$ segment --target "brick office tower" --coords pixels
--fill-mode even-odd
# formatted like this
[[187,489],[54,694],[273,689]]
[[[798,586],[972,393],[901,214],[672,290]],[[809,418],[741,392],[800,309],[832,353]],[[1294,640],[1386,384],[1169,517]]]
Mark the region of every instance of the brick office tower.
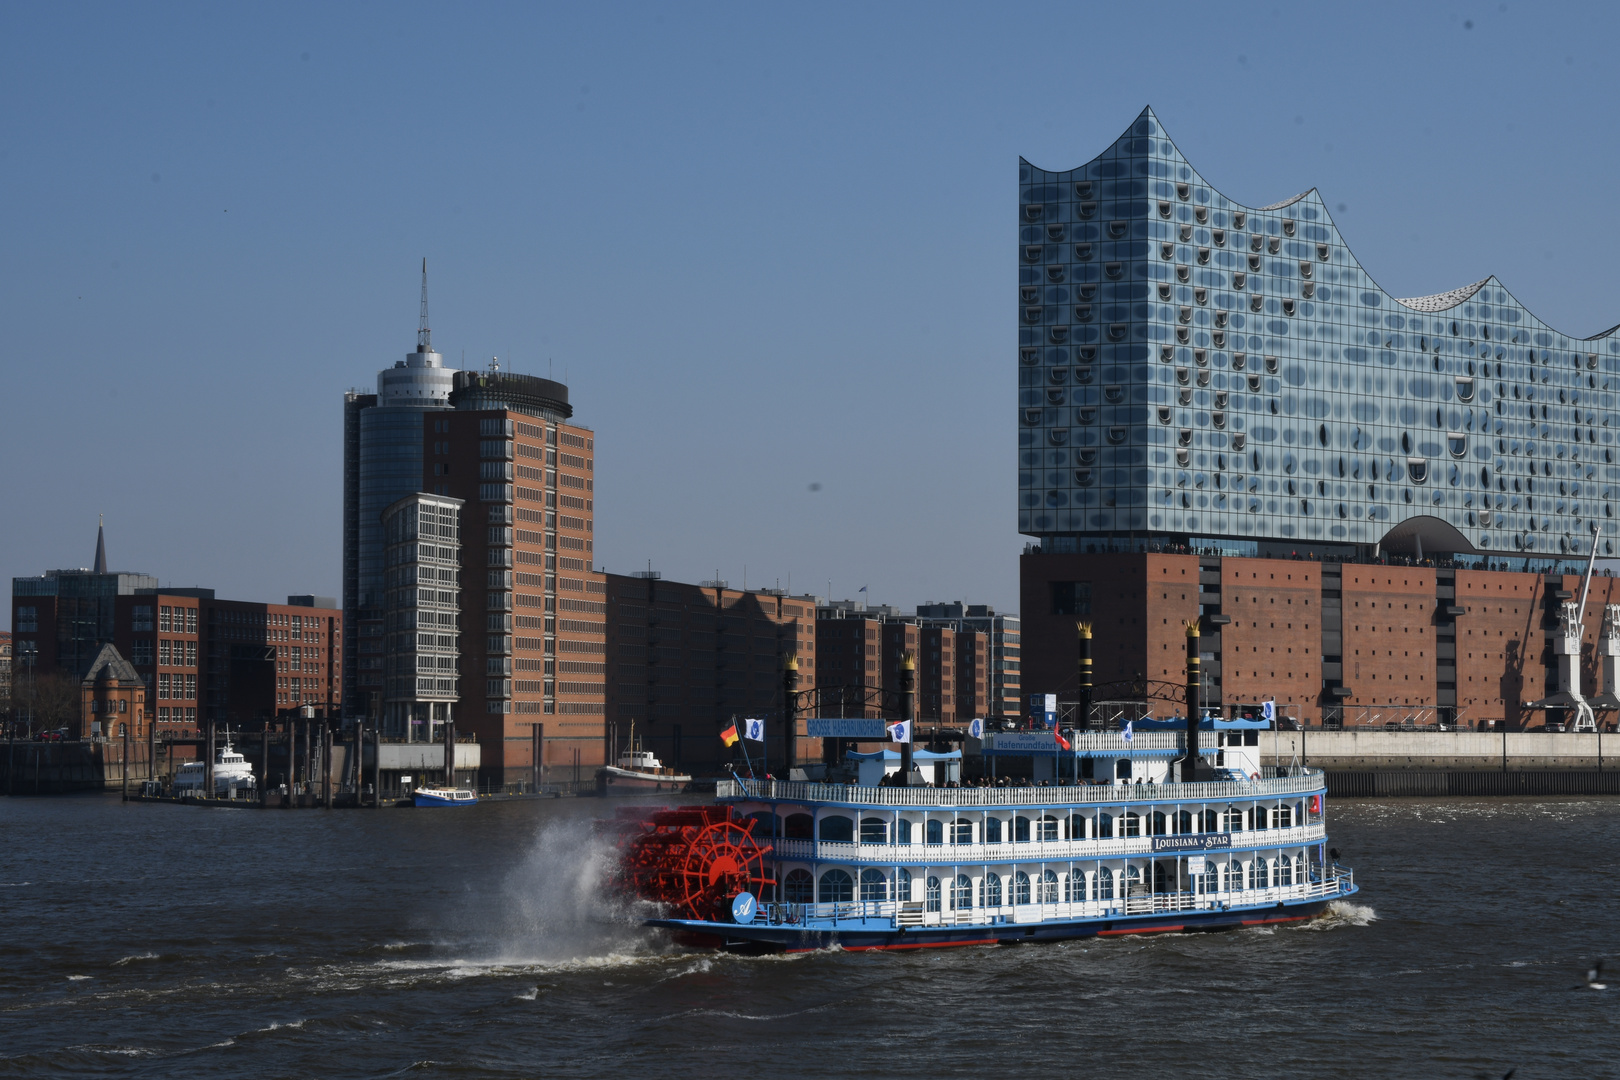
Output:
[[[725,749],[718,734],[730,721],[752,716],[767,719],[766,753],[769,768],[778,774],[785,757],[782,721],[784,664],[789,656],[797,656],[799,701],[813,702],[817,679],[815,599],[771,590],[732,590],[722,582],[695,585],[661,580],[654,572],[632,576],[607,575],[609,741],[622,747],[633,723],[638,739],[667,763],[701,776],[718,775],[726,763],[742,764],[742,749]],[[820,758],[820,740],[805,737],[805,719],[814,714],[810,707],[799,708],[795,760],[799,763]],[[567,757],[553,757],[547,764],[567,766]],[[751,743],[747,750],[757,761],[759,746]]]
[[[1035,539],[1021,562],[1026,693],[1072,691],[1077,618],[1094,622],[1097,699],[1116,694],[1169,707],[1184,676],[1182,621],[1201,620],[1207,702],[1230,713],[1274,696],[1306,718],[1349,723],[1387,711],[1425,709],[1442,722],[1523,721],[1520,704],[1545,697],[1554,661],[1544,642],[1557,611],[1539,598],[1567,591],[1599,528],[1598,555],[1617,554],[1616,390],[1620,390],[1620,332],[1578,338],[1548,327],[1491,277],[1452,291],[1403,300],[1386,293],[1358,263],[1315,190],[1269,206],[1247,206],[1226,197],[1197,173],[1147,110],[1104,153],[1072,170],[1048,171],[1020,161],[1018,228],[1019,530]],[[1586,622],[1603,617],[1596,586]]]
[[[548,745],[590,773],[605,760],[605,577],[591,569],[594,520],[594,432],[570,422],[567,386],[555,381],[500,371],[457,371],[445,368],[430,339],[424,272],[417,350],[379,375],[377,395],[348,393],[345,403],[344,606],[354,628],[346,651],[345,684],[354,688],[350,711],[383,720],[386,575],[382,514],[389,505],[418,492],[460,499],[459,663],[454,711],[458,732],[474,734],[482,745],[481,784],[501,788],[532,780],[533,725],[544,723]],[[409,729],[384,726],[387,737],[408,738]]]
[[909,651],[916,659],[916,720],[926,727],[953,727],[987,714],[989,634],[953,626],[948,619],[900,615],[891,609],[869,609],[839,601],[818,608],[817,633],[821,716],[898,717],[902,655]]

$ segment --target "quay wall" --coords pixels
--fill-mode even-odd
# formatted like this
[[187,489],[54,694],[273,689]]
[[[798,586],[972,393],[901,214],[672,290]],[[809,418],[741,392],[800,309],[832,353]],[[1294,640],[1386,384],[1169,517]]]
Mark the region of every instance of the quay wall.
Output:
[[1385,771],[1479,771],[1613,770],[1620,767],[1620,735],[1595,733],[1386,731],[1306,731],[1261,732],[1259,746],[1263,763],[1285,765],[1295,761],[1332,772]]

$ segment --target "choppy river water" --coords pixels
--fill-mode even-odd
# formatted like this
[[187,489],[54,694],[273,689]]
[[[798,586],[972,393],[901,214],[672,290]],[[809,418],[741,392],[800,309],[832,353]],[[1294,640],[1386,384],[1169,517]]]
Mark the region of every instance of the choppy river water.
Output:
[[1620,800],[1389,800],[1330,804],[1330,834],[1364,890],[1308,927],[905,954],[818,953],[785,958],[743,958],[679,951],[615,915],[595,887],[603,857],[587,821],[611,810],[598,800],[490,803],[459,811],[236,811],[133,804],[96,797],[0,800],[0,1076],[506,1077],[1063,1075],[1353,1077],[1620,1076],[1620,958],[1609,992],[1579,986],[1588,960],[1620,951]]

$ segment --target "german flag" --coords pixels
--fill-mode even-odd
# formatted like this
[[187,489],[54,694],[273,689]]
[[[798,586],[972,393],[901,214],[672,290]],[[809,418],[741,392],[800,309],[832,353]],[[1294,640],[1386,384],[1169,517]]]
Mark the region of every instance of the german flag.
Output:
[[739,740],[739,736],[735,722],[734,722],[721,732],[720,736],[724,744],[728,747],[735,745]]

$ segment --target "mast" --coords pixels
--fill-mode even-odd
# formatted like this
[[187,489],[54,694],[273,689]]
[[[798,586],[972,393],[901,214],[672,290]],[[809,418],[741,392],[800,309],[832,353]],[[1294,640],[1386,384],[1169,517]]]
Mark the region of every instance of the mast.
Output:
[[432,353],[431,334],[429,318],[426,261],[424,256],[422,263],[422,278],[417,353]]

